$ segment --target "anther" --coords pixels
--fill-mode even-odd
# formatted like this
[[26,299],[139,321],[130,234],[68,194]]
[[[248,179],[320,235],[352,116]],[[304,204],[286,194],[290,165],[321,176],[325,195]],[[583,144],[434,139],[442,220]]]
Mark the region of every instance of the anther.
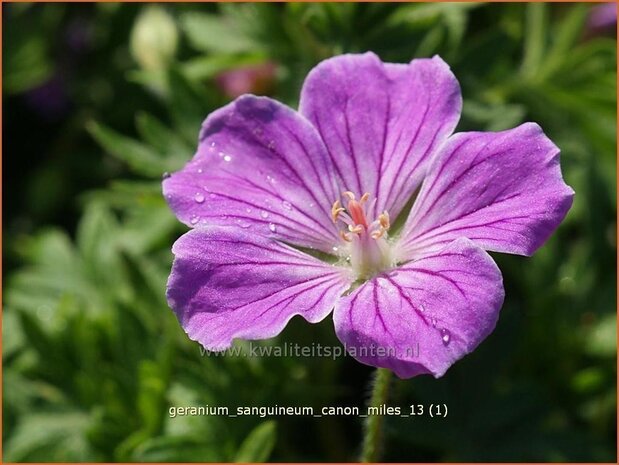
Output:
[[331,215],[333,223],[336,223],[340,214],[341,213],[345,211],[345,208],[342,208],[339,200],[336,200],[332,207],[331,211]]
[[361,234],[364,230],[364,229],[363,225],[358,224],[356,225],[349,225],[348,228],[351,233],[357,234]]
[[388,212],[387,213],[386,211],[379,215],[379,222],[381,226],[384,230],[388,230],[390,227],[390,220]]
[[345,230],[340,230],[339,233],[341,239],[347,242],[352,242],[352,239],[349,234],[344,231]]

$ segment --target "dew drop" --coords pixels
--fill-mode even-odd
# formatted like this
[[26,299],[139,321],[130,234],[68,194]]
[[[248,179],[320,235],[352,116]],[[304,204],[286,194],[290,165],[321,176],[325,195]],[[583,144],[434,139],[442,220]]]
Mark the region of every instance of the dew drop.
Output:
[[204,202],[205,200],[205,198],[203,194],[198,192],[198,193],[195,194],[194,198],[195,202],[200,204]]
[[215,199],[216,198],[216,194],[212,193],[210,193],[209,196],[211,199]]
[[292,210],[292,206],[290,202],[286,201],[282,201],[284,202],[282,204],[284,208],[288,210]]
[[200,167],[197,171],[198,174],[202,174],[203,173],[203,169],[201,168]]
[[447,329],[444,328],[440,330],[441,336],[444,346],[449,344],[451,339],[451,335],[449,331]]
[[195,215],[192,215],[190,219],[190,224],[194,225],[198,223],[199,219],[199,217]]
[[251,213],[252,209],[250,208],[246,208],[246,212],[249,213]]
[[265,211],[261,211],[260,214],[260,216],[264,219],[268,218],[269,215],[268,212]]
[[333,246],[332,249],[333,252],[336,253],[338,252],[339,248],[337,246]]
[[432,318],[431,321],[432,326],[435,328],[437,323],[437,320],[434,318]]
[[272,232],[276,232],[276,225],[273,223],[269,223],[269,230]]
[[230,162],[232,158],[230,155],[224,155],[223,158],[225,162]]
[[171,177],[171,174],[168,172],[164,172],[162,175],[162,179],[166,179]]

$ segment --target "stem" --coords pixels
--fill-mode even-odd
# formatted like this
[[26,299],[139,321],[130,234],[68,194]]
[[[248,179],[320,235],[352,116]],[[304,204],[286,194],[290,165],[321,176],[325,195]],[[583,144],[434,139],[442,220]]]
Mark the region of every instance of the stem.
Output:
[[[382,447],[384,415],[377,414],[373,415],[368,413],[365,428],[362,451],[360,461],[364,463],[374,463],[379,459]],[[390,370],[383,368],[377,368],[375,373],[373,382],[372,395],[369,403],[369,407],[375,407],[379,408],[387,402],[392,374]]]

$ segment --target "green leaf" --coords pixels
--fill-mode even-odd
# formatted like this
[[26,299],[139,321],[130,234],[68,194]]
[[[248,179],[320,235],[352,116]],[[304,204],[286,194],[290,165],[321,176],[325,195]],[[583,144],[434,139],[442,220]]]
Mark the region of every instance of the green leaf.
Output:
[[48,56],[47,45],[43,36],[32,35],[31,37],[13,42],[11,47],[7,47],[5,51],[6,55],[5,59],[3,83],[4,90],[8,93],[17,93],[26,91],[44,83],[48,79],[50,78],[54,70],[51,61]]
[[448,2],[442,3],[439,2],[435,3],[412,3],[397,9],[395,11],[388,20],[389,25],[405,24],[419,26],[425,26],[430,24],[444,16],[448,15],[453,17],[454,14],[462,14],[469,10],[483,6],[485,2],[466,2],[460,3]]
[[138,462],[215,462],[224,460],[223,455],[218,450],[218,444],[212,442],[207,438],[202,438],[187,436],[160,436],[143,442],[136,448],[132,456],[132,460]]
[[539,71],[544,57],[546,45],[546,38],[545,34],[547,25],[547,5],[540,3],[532,3],[527,4],[526,15],[526,30],[524,48],[524,54],[521,71],[526,78],[533,79]]
[[565,18],[557,24],[553,37],[552,45],[542,65],[542,79],[552,74],[570,54],[570,51],[576,44],[581,35],[589,10],[588,6],[584,4],[572,4]]
[[187,37],[192,47],[201,51],[217,53],[236,53],[250,51],[256,49],[257,45],[251,38],[246,36],[237,26],[231,18],[222,16],[203,13],[191,12],[181,16],[180,20],[181,26]]
[[124,136],[105,126],[95,122],[90,122],[87,126],[88,131],[95,139],[108,153],[125,162],[137,173],[149,177],[159,177],[165,172],[170,170],[170,163],[159,155],[152,149],[146,145],[128,137]]
[[86,436],[90,422],[89,415],[76,411],[68,411],[66,412],[32,413],[24,417],[6,443],[4,453],[4,460],[10,462],[80,462],[92,460],[101,460],[91,448]]
[[617,319],[616,314],[609,314],[600,319],[590,331],[586,337],[585,349],[590,354],[603,357],[612,357],[616,356],[617,348],[617,335],[616,331],[617,325]]
[[265,462],[269,457],[276,443],[276,423],[273,421],[267,421],[257,426],[254,430],[253,429],[240,446],[235,458],[235,462],[239,463],[248,462]]
[[164,157],[177,162],[180,164],[185,162],[191,157],[194,147],[190,147],[179,135],[165,125],[159,120],[148,113],[138,113],[136,120],[136,126],[141,136],[145,142],[163,154]]
[[116,219],[108,208],[104,204],[94,203],[87,206],[86,210],[78,226],[76,242],[93,283],[105,284],[109,289],[113,289],[112,295],[117,296],[122,299],[128,299],[132,293],[132,289],[128,285],[126,272],[121,259],[119,242],[120,232]]
[[207,103],[207,97],[203,89],[199,89],[185,77],[179,69],[171,69],[168,76],[170,91],[169,99],[170,107],[170,113],[176,127],[180,132],[188,144],[197,144],[198,137],[201,124],[209,112],[209,107]]
[[3,360],[9,358],[24,347],[25,340],[20,321],[16,312],[10,309],[5,306],[2,316],[2,354]]

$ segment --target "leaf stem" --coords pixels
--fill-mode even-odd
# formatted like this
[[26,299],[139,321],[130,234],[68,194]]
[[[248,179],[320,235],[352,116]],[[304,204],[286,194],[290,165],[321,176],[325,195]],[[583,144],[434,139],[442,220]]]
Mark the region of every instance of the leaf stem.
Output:
[[[382,451],[383,429],[384,415],[376,414],[371,414],[368,412],[366,423],[361,456],[360,461],[364,463],[373,463],[378,460]],[[392,373],[390,370],[383,368],[377,368],[373,381],[372,394],[370,399],[369,406],[379,408],[387,402],[390,388]]]

